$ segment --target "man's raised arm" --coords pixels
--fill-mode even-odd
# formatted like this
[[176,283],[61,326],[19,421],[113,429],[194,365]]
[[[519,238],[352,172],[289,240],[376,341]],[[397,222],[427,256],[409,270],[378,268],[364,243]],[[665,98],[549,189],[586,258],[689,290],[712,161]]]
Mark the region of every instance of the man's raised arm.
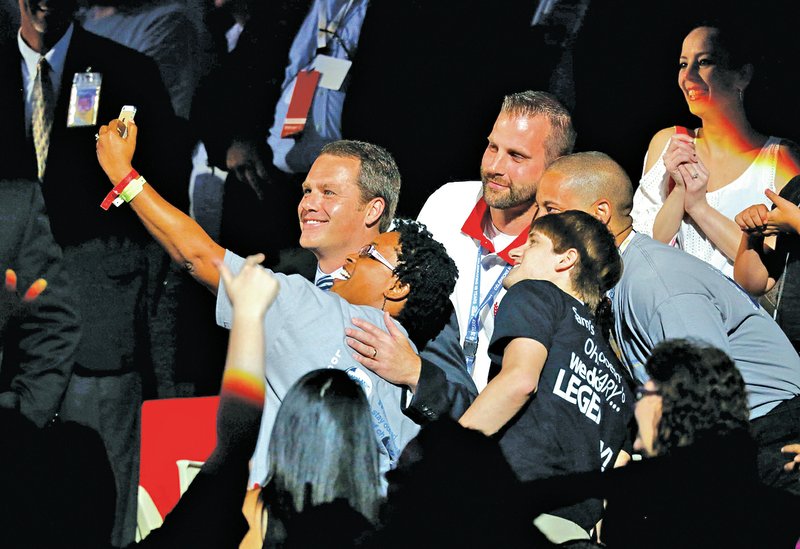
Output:
[[[130,205],[148,231],[162,246],[175,262],[179,264],[195,278],[216,294],[219,283],[219,272],[214,263],[223,260],[225,250],[215,242],[210,237],[195,221],[162,198],[150,184],[145,184],[139,192],[130,199]],[[121,137],[117,130],[118,125],[124,124],[117,120],[112,120],[109,125],[100,127],[97,143],[98,161],[116,190],[133,172],[132,161],[135,150],[138,129],[132,121],[127,122],[128,133],[126,138]],[[128,185],[133,191],[138,187],[134,181]]]

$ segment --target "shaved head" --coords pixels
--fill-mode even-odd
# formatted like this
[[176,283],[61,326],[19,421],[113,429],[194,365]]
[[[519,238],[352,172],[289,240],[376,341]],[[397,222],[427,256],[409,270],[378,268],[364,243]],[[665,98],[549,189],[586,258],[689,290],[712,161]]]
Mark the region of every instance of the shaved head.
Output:
[[632,208],[633,192],[632,184],[628,176],[621,166],[610,157],[603,153],[593,151],[577,153],[560,157],[551,164],[547,171],[557,172],[562,178],[561,184],[587,205],[606,198],[612,206],[616,217],[625,217],[629,215]]
[[590,214],[604,222],[615,237],[622,235],[632,226],[631,212],[633,192],[631,181],[621,166],[608,156],[598,152],[583,152],[560,157],[554,161],[545,171],[538,185],[536,197],[538,208],[537,217],[553,213],[560,213],[567,210],[580,210]]

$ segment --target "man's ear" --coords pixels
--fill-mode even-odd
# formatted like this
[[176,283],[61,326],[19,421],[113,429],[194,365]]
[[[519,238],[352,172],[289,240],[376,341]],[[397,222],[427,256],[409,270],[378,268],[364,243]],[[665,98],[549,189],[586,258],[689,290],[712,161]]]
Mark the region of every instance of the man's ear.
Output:
[[590,209],[590,213],[605,225],[609,224],[613,215],[613,208],[608,199],[602,198],[593,203]]
[[410,291],[410,286],[406,283],[401,282],[399,279],[395,279],[394,285],[386,291],[384,292],[384,296],[387,300],[392,301],[401,301],[407,298]]
[[575,248],[571,248],[562,253],[556,266],[556,271],[561,272],[566,271],[572,268],[577,262],[579,258],[579,254]]
[[373,226],[379,222],[386,207],[385,199],[381,197],[372,198],[366,205],[365,210],[365,224],[368,226]]

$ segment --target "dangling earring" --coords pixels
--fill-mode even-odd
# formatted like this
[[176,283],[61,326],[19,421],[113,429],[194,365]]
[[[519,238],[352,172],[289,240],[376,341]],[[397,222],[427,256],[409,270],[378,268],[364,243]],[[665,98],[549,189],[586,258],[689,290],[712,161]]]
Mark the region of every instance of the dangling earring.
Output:
[[738,90],[737,88],[738,93],[738,97],[740,102],[743,102],[743,89],[739,88]]

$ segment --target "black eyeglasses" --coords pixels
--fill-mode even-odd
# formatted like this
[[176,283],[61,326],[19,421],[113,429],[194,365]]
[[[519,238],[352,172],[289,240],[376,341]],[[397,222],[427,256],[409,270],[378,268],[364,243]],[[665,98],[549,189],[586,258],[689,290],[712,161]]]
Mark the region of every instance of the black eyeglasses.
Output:
[[389,269],[394,272],[396,267],[391,264],[376,248],[373,244],[369,244],[362,247],[359,251],[359,257],[369,257],[378,261]]
[[656,396],[660,395],[660,391],[657,389],[652,390],[648,389],[643,386],[638,386],[635,390],[634,394],[636,402],[640,400],[647,396]]

